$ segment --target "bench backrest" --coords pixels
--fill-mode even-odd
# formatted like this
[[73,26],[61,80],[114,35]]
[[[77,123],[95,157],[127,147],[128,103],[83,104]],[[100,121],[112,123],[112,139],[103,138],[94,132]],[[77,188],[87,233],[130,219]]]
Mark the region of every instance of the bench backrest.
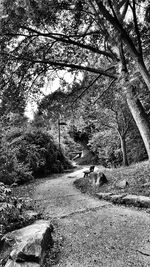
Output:
[[90,172],[93,172],[95,167],[93,164],[91,167],[90,165]]

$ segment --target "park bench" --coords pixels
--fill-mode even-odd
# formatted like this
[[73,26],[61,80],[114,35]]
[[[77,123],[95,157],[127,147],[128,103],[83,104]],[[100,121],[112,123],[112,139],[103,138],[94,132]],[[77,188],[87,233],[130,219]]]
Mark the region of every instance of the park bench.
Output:
[[84,177],[88,177],[91,172],[95,172],[94,171],[95,166],[93,165],[91,166],[90,166],[89,170],[84,171],[83,174],[84,172]]

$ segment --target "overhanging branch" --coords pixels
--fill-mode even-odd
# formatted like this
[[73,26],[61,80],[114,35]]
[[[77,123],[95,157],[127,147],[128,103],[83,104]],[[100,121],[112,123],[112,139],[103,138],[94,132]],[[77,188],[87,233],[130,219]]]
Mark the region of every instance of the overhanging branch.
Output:
[[42,60],[43,59],[29,58],[21,56],[16,56],[9,54],[0,52],[1,55],[5,55],[9,57],[9,59],[16,61],[25,61],[32,62],[34,64],[36,63],[50,65],[55,67],[68,68],[74,70],[88,71],[92,73],[104,75],[104,76],[112,78],[117,78],[117,75],[113,74],[110,72],[108,72],[100,68],[94,69],[96,68],[80,65],[64,62],[59,62],[46,59]]
[[[90,51],[113,59],[116,58],[116,55],[113,54],[105,51],[106,50],[101,50],[97,48],[90,45],[88,45],[84,44],[79,41],[72,40],[69,36],[63,34],[53,33],[52,32],[46,33],[41,32],[35,29],[33,29],[29,27],[22,26],[22,29],[27,30],[29,31],[27,32],[33,32],[31,33],[37,34],[37,38],[39,36],[47,37],[45,38],[51,38],[59,42],[62,42],[67,44],[71,44],[79,47],[82,48],[86,49]],[[6,35],[8,34],[7,32]],[[9,34],[10,36],[10,33]]]
[[103,3],[103,1],[99,0],[95,0],[96,3],[99,9],[99,12],[103,15],[106,20],[110,22],[110,24],[114,26],[115,29],[119,31],[122,37],[122,38],[124,41],[128,46],[133,57],[134,56],[135,58],[139,58],[139,54],[140,55],[136,48],[136,47],[133,42],[132,40],[125,29],[124,29],[122,25],[117,18],[112,16],[106,8]]

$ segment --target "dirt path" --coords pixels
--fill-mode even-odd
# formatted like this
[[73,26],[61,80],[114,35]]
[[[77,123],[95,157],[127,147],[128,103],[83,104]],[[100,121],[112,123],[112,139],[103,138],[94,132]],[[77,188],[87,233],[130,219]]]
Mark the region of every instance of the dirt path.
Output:
[[89,196],[80,193],[73,185],[73,181],[79,177],[82,177],[82,171],[76,171],[76,172],[63,176],[57,179],[51,179],[42,183],[36,188],[35,197],[37,206],[44,214],[46,218],[57,218],[58,226],[60,232],[63,237],[63,244],[60,262],[54,266],[69,267],[90,267],[94,266],[101,267],[123,267],[134,266],[139,267],[150,266],[150,215],[144,211],[139,211],[131,208],[119,207],[104,201],[100,201]]

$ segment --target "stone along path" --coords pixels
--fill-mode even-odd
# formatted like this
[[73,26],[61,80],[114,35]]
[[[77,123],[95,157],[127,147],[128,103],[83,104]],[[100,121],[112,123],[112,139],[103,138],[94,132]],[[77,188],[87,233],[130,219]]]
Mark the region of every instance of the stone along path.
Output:
[[60,176],[59,178],[47,180],[41,183],[36,189],[35,196],[36,204],[40,211],[42,211],[46,218],[56,218],[58,223],[59,230],[63,238],[63,244],[60,261],[56,266],[67,267],[90,267],[94,266],[101,267],[101,266],[108,267],[150,266],[150,215],[144,211],[139,211],[135,209],[116,206],[108,202],[102,201],[80,193],[73,185],[74,180],[82,176],[83,170],[69,174]]

